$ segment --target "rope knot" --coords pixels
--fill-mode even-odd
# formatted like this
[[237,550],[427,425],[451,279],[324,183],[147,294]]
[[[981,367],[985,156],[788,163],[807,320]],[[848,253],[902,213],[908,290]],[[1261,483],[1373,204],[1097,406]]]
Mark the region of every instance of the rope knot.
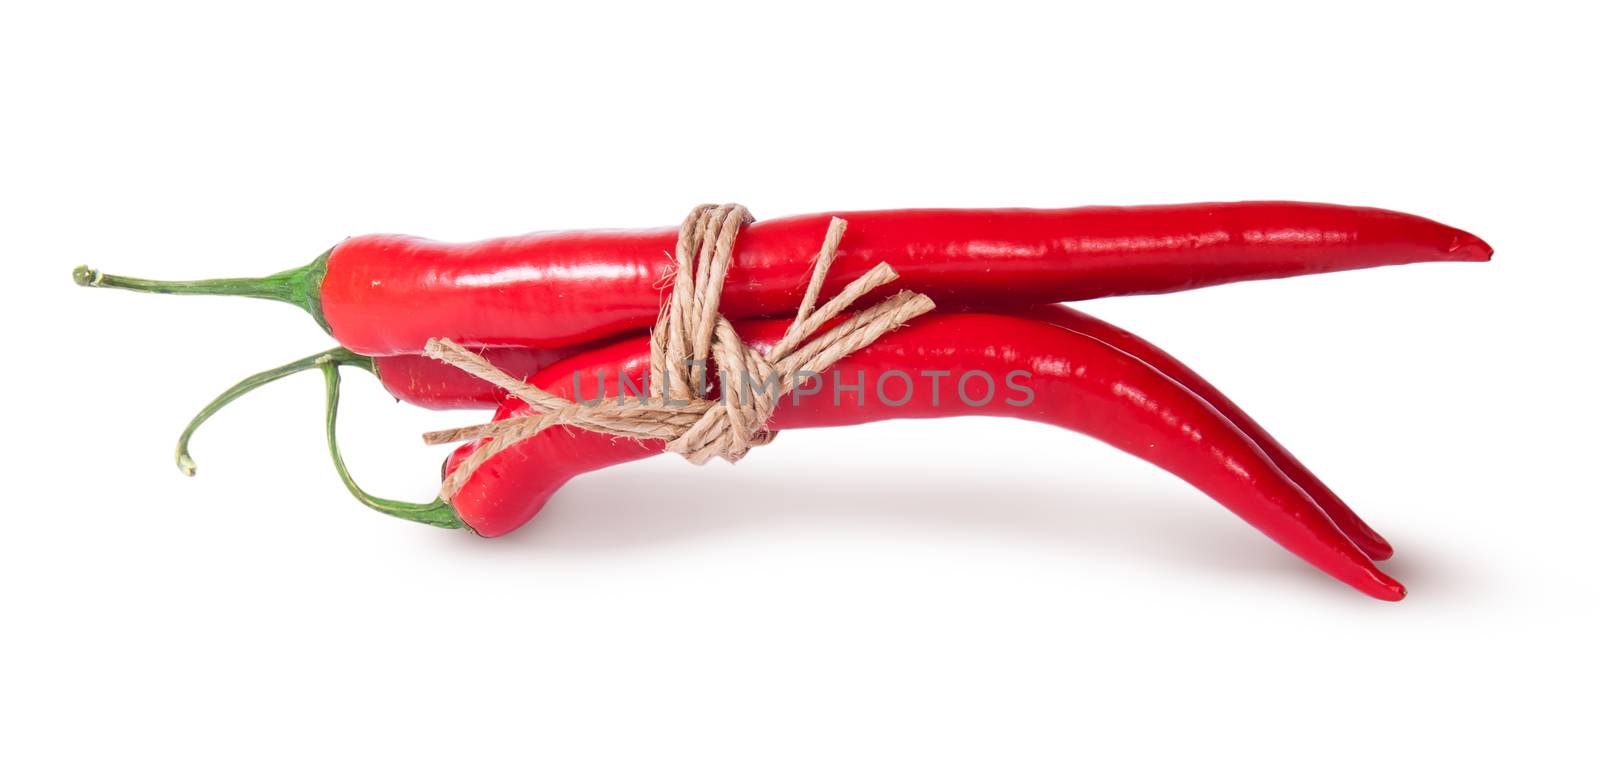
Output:
[[[762,354],[745,344],[729,321],[717,311],[739,230],[754,220],[742,205],[727,204],[697,206],[680,226],[674,256],[672,289],[651,332],[648,399],[635,402],[619,400],[580,405],[510,376],[480,356],[447,339],[430,339],[425,353],[508,391],[531,407],[531,415],[423,435],[431,445],[489,437],[451,473],[441,489],[441,497],[448,499],[478,467],[504,449],[557,424],[623,437],[664,440],[664,449],[699,465],[716,456],[735,463],[752,448],[770,442],[774,434],[766,426],[782,396],[793,389],[802,373],[815,374],[935,306],[927,296],[904,291],[845,319],[819,335],[818,331],[867,293],[898,278],[888,265],[880,262],[819,308],[816,303],[847,226],[843,219],[831,219],[804,295],[787,333]],[[707,399],[712,361],[721,382],[716,400]]]

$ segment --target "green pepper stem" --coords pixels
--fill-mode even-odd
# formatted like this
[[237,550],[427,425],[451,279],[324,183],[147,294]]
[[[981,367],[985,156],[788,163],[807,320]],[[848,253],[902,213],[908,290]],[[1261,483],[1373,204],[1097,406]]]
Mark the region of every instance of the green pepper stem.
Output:
[[189,452],[189,442],[198,428],[224,407],[241,396],[266,384],[306,370],[317,368],[325,364],[354,366],[366,369],[376,374],[375,363],[371,358],[356,354],[340,347],[335,348],[247,377],[223,392],[198,412],[186,426],[178,441],[175,454],[178,467],[186,476],[194,476],[197,467]]
[[73,269],[73,281],[80,286],[122,289],[142,293],[239,296],[277,301],[296,305],[308,312],[325,331],[329,329],[322,312],[321,289],[330,250],[305,266],[258,278],[234,278],[180,281],[153,280],[109,274],[84,266]]
[[319,363],[325,378],[327,411],[325,427],[328,447],[338,475],[351,494],[360,502],[370,508],[395,517],[443,528],[460,528],[464,526],[452,507],[446,501],[439,499],[423,504],[399,501],[375,497],[363,490],[353,479],[345,464],[337,442],[336,427],[341,378],[338,369],[339,363],[333,360],[326,360]]

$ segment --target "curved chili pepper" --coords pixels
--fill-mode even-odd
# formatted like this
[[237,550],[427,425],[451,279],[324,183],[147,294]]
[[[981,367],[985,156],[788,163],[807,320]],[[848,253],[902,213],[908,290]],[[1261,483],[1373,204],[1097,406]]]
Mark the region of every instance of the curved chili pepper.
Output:
[[[1010,307],[1118,295],[1168,292],[1231,282],[1427,261],[1484,261],[1493,251],[1474,235],[1416,216],[1378,209],[1291,202],[1246,202],[1136,207],[1094,207],[1070,209],[899,210],[807,215],[755,223],[742,230],[721,300],[722,313],[731,318],[769,316],[793,312],[806,285],[809,263],[835,214],[850,223],[824,291],[834,291],[879,262],[891,263],[901,276],[894,289],[925,293],[943,306]],[[168,282],[122,277],[80,267],[73,273],[78,284],[148,292],[240,295],[299,304],[351,351],[379,356],[420,352],[429,338],[444,337],[469,345],[556,348],[646,327],[655,321],[678,229],[543,232],[458,245],[390,234],[349,238],[307,266],[263,278]]]
[[1239,406],[1188,366],[1145,339],[1102,320],[1065,306],[1054,305],[1011,312],[1020,316],[1029,316],[1090,336],[1146,363],[1191,391],[1218,411],[1257,445],[1260,449],[1288,478],[1305,491],[1340,529],[1371,558],[1381,561],[1393,556],[1393,547],[1364,521],[1340,498]]
[[[1087,335],[1144,362],[1183,386],[1217,410],[1250,439],[1292,481],[1302,488],[1346,535],[1371,558],[1382,561],[1393,556],[1393,546],[1365,522],[1351,508],[1240,407],[1209,382],[1173,356],[1138,335],[1062,304],[1015,309],[1004,313],[1030,317]],[[484,381],[429,358],[406,355],[376,359],[386,386],[401,400],[438,408],[458,408],[495,407],[503,401],[505,392]],[[510,348],[491,350],[485,354],[499,369],[525,380],[556,360],[550,356],[509,354]],[[383,370],[386,366],[405,370],[420,384],[402,393],[391,382],[399,377]],[[449,374],[439,374],[442,367]]]
[[[1194,392],[1144,362],[1086,334],[1041,321],[1002,315],[953,314],[927,316],[842,360],[822,375],[825,382],[865,380],[869,390],[891,370],[909,373],[915,383],[907,393],[893,387],[890,398],[911,394],[904,406],[892,407],[851,392],[834,406],[832,388],[779,406],[771,426],[776,429],[845,425],[897,418],[930,418],[980,414],[1016,417],[1061,426],[1096,438],[1157,465],[1203,491],[1298,556],[1365,594],[1390,601],[1404,597],[1404,587],[1383,573],[1324,514],[1314,501],[1263,454],[1256,443]],[[626,440],[558,426],[515,444],[479,467],[448,503],[437,501],[428,507],[433,515],[450,514],[481,535],[500,536],[529,521],[564,483],[583,473],[660,453],[659,442]],[[592,382],[623,376],[641,388],[649,366],[647,340],[636,338],[582,354],[550,367],[532,379],[537,386],[562,396],[574,396],[574,373],[593,397]],[[1001,387],[1013,371],[1024,371],[1033,396],[1020,405],[1003,401],[1013,393],[1002,389],[986,403],[969,406],[952,387],[965,373],[986,374]],[[787,321],[746,322],[740,330],[756,345],[779,337]],[[513,400],[497,410],[497,420],[527,414],[527,405]],[[949,371],[940,389],[919,376],[931,370]],[[474,446],[467,444],[453,454],[448,465],[455,466]]]
[[[1345,534],[1370,557],[1379,561],[1391,557],[1394,549],[1337,496],[1242,409],[1182,362],[1137,335],[1068,307],[1053,305],[1018,309],[1005,314],[1032,318],[1087,335],[1140,360],[1182,385],[1234,423],[1292,481],[1301,487]],[[505,401],[506,391],[447,364],[417,354],[370,358],[337,348],[247,377],[227,390],[199,412],[186,427],[177,445],[177,465],[191,476],[196,469],[187,447],[197,428],[234,399],[262,385],[300,371],[329,364],[358,367],[375,373],[384,387],[400,401],[432,409],[495,409]],[[516,347],[486,349],[483,354],[496,368],[524,381],[560,359],[579,353],[582,349],[535,350]]]

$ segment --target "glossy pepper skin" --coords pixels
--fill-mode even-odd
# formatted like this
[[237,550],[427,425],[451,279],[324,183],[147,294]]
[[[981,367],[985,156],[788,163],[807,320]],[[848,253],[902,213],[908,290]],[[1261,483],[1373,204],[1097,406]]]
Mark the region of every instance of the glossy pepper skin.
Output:
[[[1421,217],[1378,209],[1295,202],[1241,202],[1158,206],[1057,209],[932,209],[825,213],[757,222],[742,229],[722,297],[721,311],[732,319],[792,313],[804,288],[812,259],[834,215],[850,222],[824,293],[835,291],[878,262],[889,263],[901,276],[894,289],[925,293],[944,308],[1013,307],[1127,294],[1169,292],[1225,283],[1427,261],[1487,261],[1492,250],[1476,236]],[[651,326],[657,316],[678,229],[547,232],[468,243],[445,243],[394,234],[350,237],[307,266],[265,278],[168,282],[122,277],[80,267],[73,274],[79,284],[150,292],[242,295],[291,302],[308,309],[349,351],[372,356],[419,353],[429,338],[445,337],[470,346],[561,347]]]
[[[1006,314],[1027,317],[1082,333],[1141,361],[1183,386],[1227,418],[1268,457],[1289,479],[1302,488],[1351,540],[1375,561],[1390,557],[1393,548],[1327,487],[1238,406],[1187,366],[1142,338],[1064,305],[1021,308]],[[400,401],[430,409],[495,409],[506,399],[506,391],[447,364],[414,354],[372,358],[353,354],[343,349],[334,349],[247,377],[220,395],[198,413],[181,435],[176,455],[179,468],[192,475],[196,468],[187,446],[196,430],[220,409],[249,391],[297,372],[327,365],[360,367],[376,374],[385,388]],[[524,381],[557,361],[582,352],[582,348],[542,350],[513,347],[484,349],[483,354],[492,365]]]
[[[1185,387],[1228,419],[1266,455],[1281,471],[1310,496],[1329,517],[1367,556],[1380,561],[1393,555],[1392,546],[1246,412],[1196,372],[1160,348],[1133,333],[1061,304],[1017,309],[1006,314],[1031,318],[1087,335],[1141,361]],[[372,359],[386,388],[399,400],[431,409],[495,409],[505,400],[505,391],[446,364],[422,356],[404,355]],[[568,355],[561,350],[536,350],[506,347],[485,350],[484,355],[499,369],[525,380]]]
[[[1188,388],[1139,359],[1083,333],[1041,320],[989,314],[949,314],[924,317],[851,355],[823,374],[824,389],[816,395],[785,401],[774,414],[773,429],[838,426],[898,418],[930,418],[984,414],[1048,423],[1091,436],[1165,469],[1204,492],[1293,553],[1332,576],[1373,597],[1393,601],[1404,597],[1404,587],[1383,573],[1235,424]],[[582,473],[659,454],[662,446],[558,426],[514,445],[478,468],[449,502],[457,519],[483,536],[500,536],[528,522],[563,484]],[[648,342],[640,336],[576,356],[549,367],[532,379],[539,387],[571,398],[575,372],[590,398],[602,376],[614,386],[618,373],[641,385],[648,369]],[[843,394],[838,406],[833,404],[833,381],[852,383],[864,375],[869,394],[883,373],[899,370],[912,374],[911,399],[902,407],[888,407],[872,395]],[[963,404],[952,387],[968,371],[984,371],[998,384],[994,398],[980,407]],[[779,337],[788,321],[743,322],[741,333],[755,345]],[[1024,404],[1008,403],[1007,374],[1024,370],[1033,396]],[[497,420],[526,414],[526,404],[512,400],[497,410]],[[940,387],[927,386],[919,371],[951,371]],[[446,467],[456,465],[474,445],[456,450]],[[890,397],[902,394],[895,382]]]
[[[1138,293],[1163,293],[1231,282],[1417,262],[1486,260],[1492,251],[1474,235],[1411,215],[1376,209],[1289,202],[1250,202],[1138,207],[1093,207],[1069,209],[903,210],[827,213],[756,222],[742,230],[722,298],[722,312],[731,318],[770,316],[792,311],[805,287],[810,262],[833,216],[850,223],[823,294],[831,294],[878,262],[890,263],[901,276],[894,288],[924,293],[942,306],[1017,306]],[[420,351],[429,338],[445,336],[466,344],[548,347],[583,342],[649,326],[656,320],[678,230],[668,229],[540,233],[459,245],[387,234],[352,238],[332,249],[321,288],[323,316],[339,343],[362,354],[382,355]]]
[[1069,307],[1054,305],[1019,310],[1013,314],[1031,317],[1090,336],[1142,361],[1191,391],[1229,420],[1244,434],[1290,479],[1305,491],[1341,530],[1370,557],[1376,560],[1389,559],[1393,554],[1393,546],[1364,521],[1339,497],[1238,405],[1188,366],[1152,343],[1128,331]]
[[[493,409],[503,401],[505,394],[503,390],[445,363],[419,355],[397,355],[371,358],[369,365],[387,391],[398,400],[432,410],[479,409]],[[533,349],[521,347],[502,347],[483,350],[484,356],[500,369],[519,377],[526,378],[560,360],[579,353],[584,347]]]

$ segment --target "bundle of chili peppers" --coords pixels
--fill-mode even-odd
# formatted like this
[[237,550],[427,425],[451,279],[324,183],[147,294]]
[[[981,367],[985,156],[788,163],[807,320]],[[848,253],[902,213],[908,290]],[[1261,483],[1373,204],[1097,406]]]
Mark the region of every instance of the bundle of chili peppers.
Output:
[[[1393,554],[1388,543],[1231,400],[1182,363],[1147,341],[1058,302],[1183,290],[1219,284],[1417,262],[1489,260],[1491,248],[1471,234],[1411,214],[1289,201],[1073,209],[897,210],[807,215],[748,224],[737,206],[703,207],[681,228],[538,233],[458,245],[390,234],[352,237],[300,268],[256,279],[153,281],[75,269],[78,284],[146,292],[246,296],[298,304],[341,346],[244,379],[201,411],[179,439],[178,466],[193,474],[187,443],[197,427],[228,402],[267,382],[313,367],[324,372],[328,400],[327,435],[336,470],[360,502],[396,517],[499,536],[529,521],[566,482],[583,473],[660,453],[694,428],[686,418],[715,409],[732,387],[715,373],[735,360],[695,358],[708,377],[700,410],[628,409],[587,416],[584,404],[662,390],[656,377],[680,361],[660,343],[672,298],[694,269],[705,309],[704,335],[732,343],[754,370],[781,369],[770,357],[805,348],[826,358],[826,375],[783,370],[789,388],[763,411],[763,424],[719,426],[756,445],[784,429],[980,414],[1029,419],[1081,432],[1146,460],[1182,478],[1306,561],[1372,597],[1399,601],[1406,590],[1373,564]],[[367,369],[399,400],[432,409],[493,408],[493,423],[453,433],[472,438],[447,459],[448,493],[430,504],[373,498],[352,480],[338,451],[335,429],[341,366]],[[898,317],[869,342],[832,357],[815,346],[856,333],[868,311],[807,318],[820,296],[849,291],[884,269],[902,292],[938,306],[931,315]],[[497,374],[464,371],[436,358],[443,343]],[[637,425],[643,411],[675,424],[672,431],[650,431]],[[892,296],[885,280],[866,284],[864,302]],[[720,253],[720,272],[705,265]],[[617,411],[635,420],[619,427]]]

